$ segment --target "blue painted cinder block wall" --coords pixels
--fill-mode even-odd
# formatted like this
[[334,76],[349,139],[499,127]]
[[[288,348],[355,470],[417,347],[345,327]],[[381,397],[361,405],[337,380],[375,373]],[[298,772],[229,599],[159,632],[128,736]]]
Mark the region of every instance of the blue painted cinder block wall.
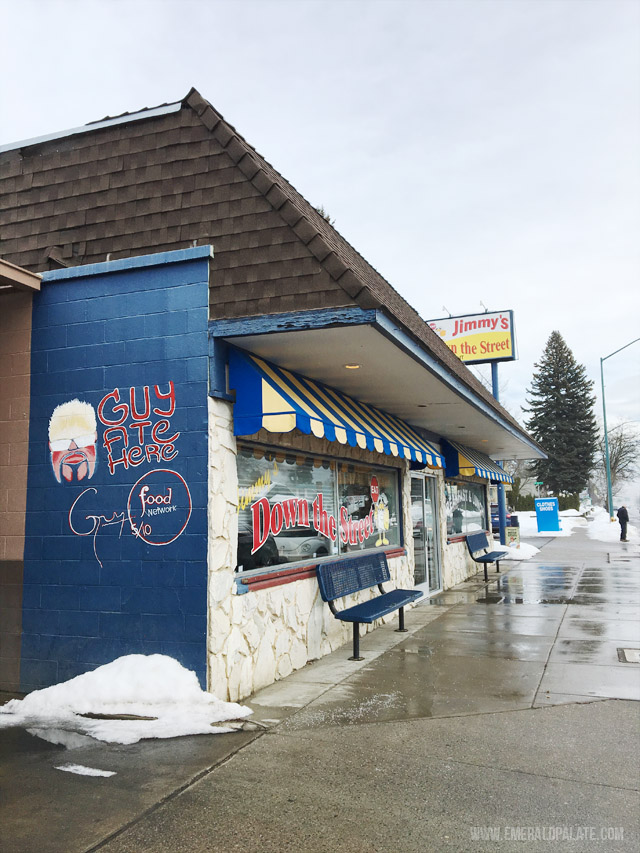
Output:
[[33,303],[32,366],[20,688],[27,691],[61,682],[125,654],[167,653],[196,672],[204,688],[206,670],[208,299],[209,246],[47,273]]

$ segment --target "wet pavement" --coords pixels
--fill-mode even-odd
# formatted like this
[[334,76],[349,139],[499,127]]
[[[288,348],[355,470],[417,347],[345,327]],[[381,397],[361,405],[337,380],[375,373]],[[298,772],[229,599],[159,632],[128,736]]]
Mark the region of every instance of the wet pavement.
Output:
[[[127,747],[100,744],[67,750],[14,730],[0,730],[0,850],[13,853],[105,851],[334,851],[523,850],[549,850],[540,828],[560,827],[574,835],[558,842],[564,850],[638,850],[640,663],[626,663],[620,649],[640,649],[640,548],[637,544],[598,543],[577,530],[572,537],[532,541],[542,552],[526,563],[503,562],[501,574],[491,572],[486,586],[481,574],[407,612],[408,634],[397,634],[392,623],[361,637],[362,662],[349,662],[350,644],[246,700],[264,730],[141,743]],[[68,761],[117,771],[109,780],[59,773],[54,767]],[[525,843],[508,835],[515,826],[534,836]],[[499,829],[498,840],[482,840],[487,829]],[[578,838],[581,825],[598,838]]]

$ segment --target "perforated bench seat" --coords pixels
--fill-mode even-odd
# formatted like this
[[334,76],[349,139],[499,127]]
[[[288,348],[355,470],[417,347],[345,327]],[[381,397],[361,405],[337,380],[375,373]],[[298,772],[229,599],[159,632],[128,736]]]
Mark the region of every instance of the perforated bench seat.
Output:
[[423,593],[418,590],[409,590],[395,589],[370,600],[335,613],[336,617],[343,621],[370,623],[422,597]]
[[500,559],[504,559],[508,556],[508,552],[495,550],[486,553],[478,554],[479,551],[486,551],[489,547],[489,541],[486,532],[478,532],[465,536],[466,542],[471,557],[474,561],[483,565],[485,582],[488,582],[487,565],[492,563],[496,563],[496,573],[500,572],[499,563]]
[[[350,660],[362,660],[359,654],[359,623],[370,623],[399,609],[399,631],[404,632],[404,606],[421,598],[424,594],[419,590],[396,589],[386,592],[381,584],[390,580],[390,574],[385,553],[375,553],[354,558],[323,563],[317,566],[317,575],[320,593],[323,600],[328,603],[333,615],[339,620],[353,623],[353,654]],[[381,595],[339,611],[334,604],[335,600],[375,586],[379,589]]]

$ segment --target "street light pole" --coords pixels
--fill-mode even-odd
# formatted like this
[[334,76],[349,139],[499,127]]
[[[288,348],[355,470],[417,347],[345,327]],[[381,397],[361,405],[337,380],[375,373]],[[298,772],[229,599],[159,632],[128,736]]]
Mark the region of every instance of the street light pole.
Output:
[[605,393],[603,365],[605,358],[600,358],[601,374],[602,393],[603,415],[604,436],[605,444],[605,459],[608,502],[608,510],[611,521],[615,521],[613,514],[612,491],[610,464],[610,458],[608,442],[608,437],[606,416]]
[[640,338],[637,338],[608,355],[600,358],[602,394],[603,414],[603,421],[605,445],[605,458],[607,485],[608,503],[609,514],[612,522],[615,520],[613,513],[612,484],[611,480],[610,459],[607,427],[605,397],[604,372],[603,367],[604,361],[640,340]]

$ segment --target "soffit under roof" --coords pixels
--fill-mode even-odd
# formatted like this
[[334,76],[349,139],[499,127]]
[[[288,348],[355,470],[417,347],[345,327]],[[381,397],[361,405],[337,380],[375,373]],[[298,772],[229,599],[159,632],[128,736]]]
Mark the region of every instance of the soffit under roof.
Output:
[[[533,459],[542,455],[533,441],[529,443],[525,432],[521,428],[517,434],[507,421],[499,422],[491,407],[482,412],[483,401],[478,399],[478,406],[459,394],[373,326],[361,325],[344,327],[234,336],[230,342],[284,368],[332,386],[357,399],[395,415],[413,426],[423,429],[435,436],[453,439],[497,459]],[[360,364],[360,369],[346,369],[344,364]]]

